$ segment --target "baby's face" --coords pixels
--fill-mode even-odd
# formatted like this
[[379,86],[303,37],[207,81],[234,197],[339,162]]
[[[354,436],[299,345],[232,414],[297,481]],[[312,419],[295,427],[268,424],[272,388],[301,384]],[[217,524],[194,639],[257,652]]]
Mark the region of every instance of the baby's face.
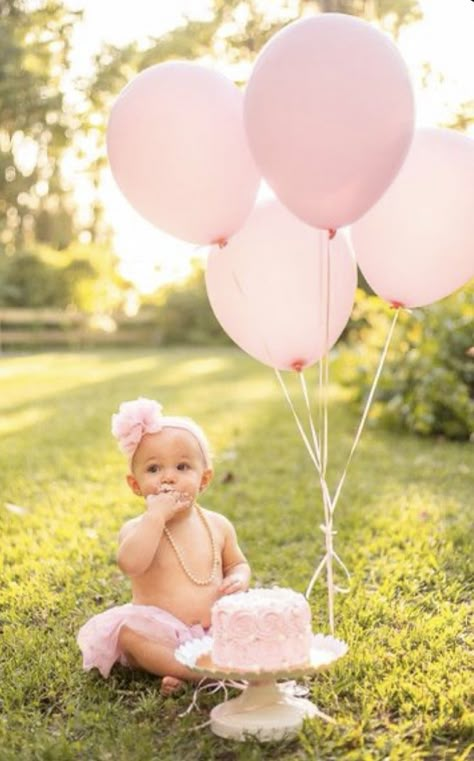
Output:
[[165,428],[161,431],[153,434],[146,434],[141,441],[135,453],[133,460],[133,475],[138,486],[136,491],[145,497],[154,494],[171,489],[192,496],[193,501],[197,494],[209,481],[213,472],[205,466],[203,454],[195,437],[188,431],[177,428]]

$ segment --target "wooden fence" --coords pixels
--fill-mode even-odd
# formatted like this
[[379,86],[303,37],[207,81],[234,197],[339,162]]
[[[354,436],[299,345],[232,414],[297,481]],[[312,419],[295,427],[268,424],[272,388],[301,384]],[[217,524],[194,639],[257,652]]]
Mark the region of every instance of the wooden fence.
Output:
[[66,310],[9,308],[0,310],[0,351],[9,348],[37,348],[55,346],[66,346],[72,348],[97,345],[157,345],[160,341],[153,314],[143,312],[131,318],[124,315],[111,317],[107,315],[89,315],[79,312]]

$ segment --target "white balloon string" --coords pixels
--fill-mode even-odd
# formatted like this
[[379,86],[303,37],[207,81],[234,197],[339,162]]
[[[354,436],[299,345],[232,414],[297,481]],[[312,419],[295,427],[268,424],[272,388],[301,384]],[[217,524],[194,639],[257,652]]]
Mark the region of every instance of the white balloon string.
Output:
[[[312,448],[286,386],[279,370],[275,368],[275,372],[282,388],[286,399],[295,419],[298,429],[318,473],[322,489],[324,510],[326,523],[320,527],[325,535],[326,553],[323,559],[314,573],[306,592],[306,598],[308,599],[315,584],[323,568],[326,567],[327,571],[329,621],[331,632],[334,635],[334,594],[338,588],[334,585],[332,569],[332,559],[334,556],[333,544],[332,515],[330,508],[331,502],[330,494],[317,457],[316,443],[314,452]],[[310,420],[310,425],[316,436],[316,433],[312,419],[308,399],[308,404]],[[306,385],[303,378],[303,388],[306,389]]]
[[333,513],[337,503],[351,462],[359,442],[376,389],[382,370],[387,354],[399,313],[399,309],[397,308],[394,315],[385,343],[366,403],[348,459],[337,487],[331,507],[331,512]]
[[323,458],[324,462],[323,473],[325,477],[328,461],[328,440],[329,434],[328,411],[329,373],[329,360],[328,356],[329,348],[329,330],[330,308],[330,290],[331,286],[330,259],[330,234],[326,235],[325,256],[325,282],[323,291],[324,297],[323,304],[325,304],[325,312],[323,325],[325,329],[323,363],[323,383],[324,387],[323,406],[323,447],[324,453]]
[[[178,714],[178,718],[183,718],[194,710],[198,708],[198,703],[201,693],[205,693],[212,695],[222,689],[224,692],[225,701],[228,699],[228,688],[232,687],[243,690],[247,687],[247,682],[239,682],[231,680],[222,680],[207,682],[205,678],[199,681],[193,693],[193,696],[190,704],[184,712]],[[206,723],[200,726],[207,726],[210,722],[205,722]],[[196,727],[192,729],[199,729]]]
[[[318,429],[323,436],[323,372],[322,357],[320,357],[318,361]],[[321,345],[323,341],[322,330],[324,313],[323,310],[323,293],[324,271],[324,258],[322,255],[320,258],[319,276],[320,290],[320,297],[319,334]],[[320,247],[322,252],[324,242],[325,231],[321,230],[319,231],[320,239]]]
[[321,433],[323,433],[323,374],[322,357],[318,361],[318,428]]
[[[336,552],[333,552],[333,556],[336,561],[340,566],[344,572],[348,580],[349,582],[351,578],[351,575],[346,566]],[[342,588],[340,587],[336,590],[344,593],[348,593],[350,589],[346,588]]]
[[[319,464],[321,465],[321,458],[319,442],[312,415],[311,408],[306,381],[303,372],[300,372],[300,381],[308,415],[309,423],[312,434],[314,447]],[[331,499],[326,480],[321,471],[321,466],[319,472],[318,470],[323,498],[323,503],[326,519],[326,523],[329,518],[330,513],[328,512]]]
[[327,557],[325,554],[323,558],[314,572],[306,590],[305,595],[306,599],[309,599],[314,586],[322,571],[325,565],[326,565]]
[[[332,530],[332,522],[331,499],[326,479],[321,471],[319,474],[323,497],[325,524],[320,526],[325,536],[326,552],[321,562],[314,572],[305,594],[306,598],[308,599],[316,582],[324,567],[328,568],[333,558],[347,571],[344,565],[334,551],[333,546],[333,536],[337,533]],[[328,573],[328,609],[330,610],[329,623],[334,634],[334,592],[343,591],[347,591],[334,584],[332,573]],[[319,444],[312,417],[307,388],[303,373],[301,373],[301,382],[308,413],[310,424],[314,439],[315,450],[319,451]],[[329,586],[331,579],[332,587]]]
[[307,436],[299,417],[280,372],[277,368],[274,368],[275,372],[289,406],[293,414],[297,426],[303,441],[306,447],[312,461],[319,475],[320,471],[321,472],[319,463],[316,454],[313,450]]
[[321,464],[320,448],[317,433],[314,424],[313,418],[311,413],[311,409],[305,376],[303,370],[299,374],[302,391],[307,410],[311,433],[312,435],[314,448],[316,456],[318,460],[319,464]]
[[[328,407],[329,373],[329,360],[328,356],[329,346],[330,291],[331,284],[330,275],[330,235],[329,230],[325,236],[324,256],[325,270],[325,276],[321,284],[323,297],[321,301],[324,306],[323,324],[324,328],[324,349],[322,363],[322,374],[323,386],[322,390],[323,406],[323,443],[322,466],[322,477],[325,483],[328,461],[328,446],[329,430]],[[328,610],[330,630],[334,635],[335,627],[334,600],[335,587],[332,561],[334,556],[333,543],[333,507],[329,495],[326,499],[325,524],[326,566],[328,601]]]
[[324,474],[326,474],[328,462],[329,423],[328,416],[328,404],[329,382],[329,362],[326,349],[326,353],[323,359],[323,369],[324,377],[323,382],[324,386],[323,401],[323,415],[324,425],[323,429],[324,433],[324,444],[323,448],[324,452]]
[[326,479],[326,473],[328,458],[328,408],[329,362],[328,354],[329,342],[330,284],[329,231],[326,240],[320,243],[324,246],[325,256],[321,257],[320,278],[321,289],[320,310],[320,335],[323,348],[323,358],[319,363],[319,426],[322,431],[322,441],[320,446],[316,433],[313,421],[304,376],[301,380],[309,418],[309,422],[315,444],[315,448],[318,452],[321,465],[320,480],[323,497],[325,523],[320,527],[325,536],[326,553],[314,572],[306,591],[306,598],[308,599],[316,582],[325,567],[326,569],[328,596],[328,610],[331,633],[334,633],[335,626],[334,617],[334,593],[342,589],[334,584],[334,579],[332,561],[341,562],[333,548],[333,538],[336,532],[333,531],[332,502]]

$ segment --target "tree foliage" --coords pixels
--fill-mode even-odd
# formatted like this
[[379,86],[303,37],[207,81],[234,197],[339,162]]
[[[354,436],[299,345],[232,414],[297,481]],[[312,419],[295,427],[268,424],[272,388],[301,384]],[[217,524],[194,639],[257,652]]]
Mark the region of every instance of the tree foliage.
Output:
[[[101,206],[97,199],[97,190],[105,162],[105,127],[112,102],[118,93],[136,73],[156,63],[175,58],[194,60],[209,57],[222,60],[230,65],[251,63],[265,42],[285,24],[308,12],[334,10],[356,14],[385,23],[390,20],[394,30],[415,19],[419,13],[417,0],[322,0],[318,3],[307,0],[279,0],[270,7],[259,0],[213,0],[206,18],[183,18],[182,24],[159,38],[151,38],[144,48],[131,44],[122,48],[106,45],[97,53],[93,77],[76,80],[74,105],[65,98],[65,75],[68,71],[73,27],[80,19],[80,13],[71,11],[59,0],[4,0],[0,5],[0,100],[2,104],[2,119],[0,131],[0,249],[10,253],[22,250],[36,240],[59,249],[66,248],[79,233],[72,194],[59,168],[67,150],[82,161],[81,172],[89,177],[91,191],[90,220],[82,225],[93,241],[105,235]],[[234,77],[242,83],[246,77],[245,71],[235,67]],[[94,149],[84,156],[81,146],[86,140]]]
[[221,327],[210,308],[205,285],[202,265],[196,263],[190,277],[178,286],[174,285],[162,289],[158,303],[154,299],[156,310],[156,324],[161,343],[165,345],[183,344],[196,345],[229,344],[230,340]]
[[339,12],[359,16],[369,21],[376,21],[396,37],[402,27],[420,19],[422,14],[417,0],[320,0],[317,4],[321,12]]
[[62,3],[52,0],[32,3],[25,0],[3,0],[0,9],[0,100],[2,104],[2,117],[0,131],[0,242],[9,254],[34,239],[37,220],[42,215],[66,214],[70,203],[61,179],[60,162],[70,138],[68,115],[61,86],[62,78],[68,66],[72,29],[79,14],[66,10]]
[[474,98],[469,100],[468,100],[461,103],[457,113],[449,120],[445,126],[448,128],[455,129],[462,131],[467,131],[470,127],[474,125]]
[[[112,99],[136,73],[152,65],[171,59],[185,59],[192,60],[207,57],[218,58],[230,65],[245,62],[251,63],[265,43],[286,24],[308,13],[334,11],[356,15],[371,21],[377,21],[396,34],[401,27],[422,17],[418,0],[318,0],[278,0],[270,7],[258,0],[212,0],[209,16],[205,20],[183,19],[183,24],[158,38],[151,38],[148,46],[144,50],[133,44],[123,48],[108,45],[97,55],[95,80],[92,89],[91,102],[95,108],[108,108]],[[243,81],[237,71],[235,79]]]
[[[453,439],[467,440],[474,433],[474,352],[472,327],[474,315],[474,282],[450,297],[425,308],[401,313],[381,377],[372,411],[373,418],[396,430],[405,428],[423,436],[440,435]],[[348,333],[349,351],[344,349],[342,359],[345,370],[345,380],[356,392],[357,399],[365,402],[374,376],[393,312],[376,297],[363,295],[360,291]]]
[[18,307],[23,308],[71,308],[87,312],[112,312],[122,306],[129,284],[122,280],[117,273],[115,260],[111,256],[109,251],[96,245],[83,245],[75,244],[66,251],[59,252],[49,247],[39,247],[34,249],[18,251],[15,256],[0,257],[0,308]]

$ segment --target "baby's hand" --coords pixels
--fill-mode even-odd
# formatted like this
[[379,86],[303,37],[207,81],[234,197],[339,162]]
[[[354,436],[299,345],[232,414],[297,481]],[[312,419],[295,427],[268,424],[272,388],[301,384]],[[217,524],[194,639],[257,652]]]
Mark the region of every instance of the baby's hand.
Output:
[[219,595],[225,595],[232,594],[238,592],[244,591],[244,586],[241,578],[237,575],[230,575],[224,578],[218,590]]
[[147,509],[152,512],[157,511],[165,518],[165,522],[169,521],[176,514],[191,507],[193,501],[192,496],[186,493],[182,493],[175,490],[162,490],[156,494],[151,494],[146,497],[146,501]]

